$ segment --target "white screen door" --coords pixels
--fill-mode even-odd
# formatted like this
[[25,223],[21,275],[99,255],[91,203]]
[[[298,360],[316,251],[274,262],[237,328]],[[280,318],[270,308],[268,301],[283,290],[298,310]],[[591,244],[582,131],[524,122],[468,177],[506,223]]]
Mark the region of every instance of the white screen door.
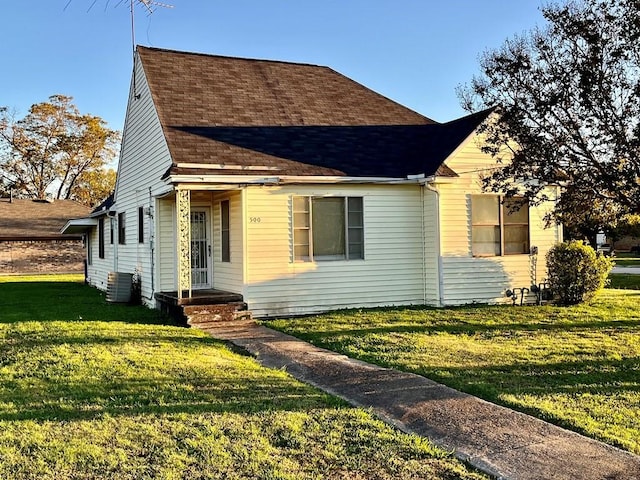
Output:
[[211,247],[209,239],[209,217],[207,209],[192,209],[190,217],[191,219],[191,266],[192,288],[196,289],[209,288],[211,285],[210,262],[211,252]]

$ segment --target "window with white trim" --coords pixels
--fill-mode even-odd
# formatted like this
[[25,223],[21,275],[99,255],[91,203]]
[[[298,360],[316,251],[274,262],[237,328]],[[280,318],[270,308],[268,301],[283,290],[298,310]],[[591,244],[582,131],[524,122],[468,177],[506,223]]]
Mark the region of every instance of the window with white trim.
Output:
[[98,255],[100,259],[105,259],[105,233],[104,218],[102,217],[98,219]]
[[229,200],[224,200],[220,202],[221,224],[221,262],[230,262],[230,204]]
[[91,233],[90,233],[85,236],[85,237],[87,252],[87,265],[92,265],[93,263],[93,243],[91,237]]
[[363,197],[317,197],[295,196],[292,202],[293,234],[293,257],[295,261],[355,260],[364,258]]
[[503,198],[497,195],[471,195],[472,240],[472,256],[495,256],[521,254],[529,254],[529,205],[523,198]]
[[125,244],[126,242],[125,212],[120,212],[119,214],[118,212],[118,243],[121,244]]

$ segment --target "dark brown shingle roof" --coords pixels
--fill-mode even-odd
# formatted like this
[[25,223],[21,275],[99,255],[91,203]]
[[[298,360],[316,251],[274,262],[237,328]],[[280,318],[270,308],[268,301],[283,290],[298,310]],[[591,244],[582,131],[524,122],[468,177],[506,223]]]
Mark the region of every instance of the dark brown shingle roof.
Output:
[[60,234],[60,230],[69,219],[83,217],[89,214],[89,208],[71,200],[58,200],[51,202],[46,202],[23,199],[15,199],[11,202],[3,197],[0,201],[0,239],[15,239],[22,238],[26,240],[38,238],[55,239],[68,239],[68,237]]
[[[440,167],[443,161],[471,132],[466,123],[462,126],[439,124],[375,92],[327,67],[295,63],[234,58],[141,47],[137,48],[174,164],[166,174],[249,174],[277,176],[290,175],[316,175],[398,177],[414,174],[454,174]],[[225,169],[210,169],[209,165],[222,165]]]

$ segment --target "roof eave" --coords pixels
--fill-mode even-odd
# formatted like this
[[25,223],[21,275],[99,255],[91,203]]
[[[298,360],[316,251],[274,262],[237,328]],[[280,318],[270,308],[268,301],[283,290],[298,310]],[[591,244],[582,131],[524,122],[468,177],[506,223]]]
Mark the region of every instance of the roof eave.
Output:
[[248,185],[272,185],[295,184],[414,184],[419,183],[420,178],[404,177],[365,177],[343,176],[294,176],[290,175],[274,176],[230,175],[170,175],[165,180],[166,183],[171,184],[179,189],[181,185],[190,184],[205,184],[221,186],[225,185],[238,187]]
[[68,221],[60,231],[61,234],[66,235],[76,235],[85,233],[94,227],[98,226],[98,220],[94,218],[86,217],[85,218],[73,219]]

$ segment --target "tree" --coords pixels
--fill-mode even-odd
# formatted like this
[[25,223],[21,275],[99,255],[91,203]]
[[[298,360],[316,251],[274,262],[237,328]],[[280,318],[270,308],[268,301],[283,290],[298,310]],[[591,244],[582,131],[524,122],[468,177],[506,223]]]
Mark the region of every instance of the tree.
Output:
[[79,181],[90,172],[98,172],[114,158],[119,138],[119,132],[107,128],[106,122],[99,117],[80,113],[70,97],[62,95],[53,95],[45,102],[32,105],[28,113],[24,118],[16,120],[6,107],[0,108],[0,175],[12,184],[17,194],[28,197],[42,199],[50,195],[57,199],[73,197]]
[[592,247],[597,248],[597,234],[606,233],[608,238],[613,228],[617,225],[621,210],[620,206],[612,201],[599,198],[591,198],[584,193],[576,189],[566,189],[554,215],[555,220],[563,224],[564,228],[565,238],[577,240],[587,240]]
[[116,172],[112,169],[101,169],[95,170],[85,171],[78,179],[70,199],[77,201],[92,208],[98,205],[112,193],[115,185],[116,177]]
[[515,180],[527,179],[524,194],[534,203],[547,199],[544,187],[551,184],[563,186],[563,196],[556,209],[556,219],[590,219],[601,224],[627,212],[637,211],[640,207],[640,0],[575,0],[565,4],[551,4],[542,9],[547,25],[508,40],[499,49],[485,52],[480,59],[481,74],[457,90],[464,106],[468,111],[497,106],[497,120],[484,126],[487,142],[485,150],[495,156],[500,166],[484,178],[485,188],[516,194]]
[[615,240],[618,240],[626,236],[640,238],[640,214],[626,214],[620,218],[615,227],[612,231],[608,232],[608,236]]

